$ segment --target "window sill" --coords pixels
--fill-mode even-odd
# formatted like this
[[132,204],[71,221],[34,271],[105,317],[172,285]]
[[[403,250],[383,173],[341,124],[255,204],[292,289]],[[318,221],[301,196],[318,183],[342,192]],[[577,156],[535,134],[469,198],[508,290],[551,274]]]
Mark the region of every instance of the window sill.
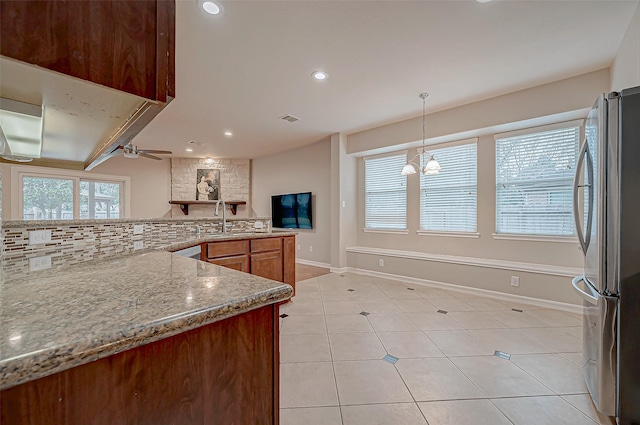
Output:
[[435,231],[419,230],[415,233],[420,236],[431,236],[444,237],[467,238],[479,238],[480,234],[476,232],[463,232],[441,231]]
[[492,235],[493,239],[500,240],[517,240],[524,241],[547,242],[566,243],[577,244],[579,240],[575,237],[569,236],[564,237],[560,236],[529,235],[521,234],[501,234],[493,233]]
[[363,232],[368,233],[373,233],[394,234],[408,234],[409,232],[408,230],[404,229],[386,229],[366,228],[362,228]]

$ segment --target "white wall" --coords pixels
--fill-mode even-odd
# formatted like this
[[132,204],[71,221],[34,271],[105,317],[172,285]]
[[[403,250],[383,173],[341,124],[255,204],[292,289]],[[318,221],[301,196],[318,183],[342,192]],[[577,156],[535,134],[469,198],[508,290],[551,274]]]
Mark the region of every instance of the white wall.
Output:
[[616,91],[631,87],[640,86],[640,2],[636,9],[613,63],[611,67],[611,90]]
[[[252,206],[256,216],[271,216],[271,196],[280,194],[306,192],[311,191],[313,195],[313,229],[298,229],[298,235],[295,240],[300,247],[296,252],[296,258],[326,264],[330,264],[330,205],[331,183],[331,140],[327,138],[316,143],[273,155],[252,160],[251,171],[251,192]],[[313,252],[309,252],[309,246],[313,246]]]
[[[407,176],[407,217],[409,234],[363,233],[364,223],[364,160],[358,159],[357,248],[348,253],[348,266],[376,272],[393,274],[568,303],[579,304],[581,299],[571,290],[570,275],[581,267],[582,257],[575,239],[571,243],[540,241],[494,239],[495,225],[495,129],[503,129],[515,119],[523,129],[534,123],[548,123],[548,113],[556,120],[570,112],[584,116],[597,95],[608,90],[609,82],[608,69],[592,73],[444,111],[427,116],[427,128],[436,127],[428,134],[445,139],[453,138],[448,134],[475,132],[478,139],[478,226],[479,238],[464,238],[441,236],[419,236],[416,232],[419,228],[419,175]],[[348,136],[349,151],[362,155],[367,152],[379,152],[381,147],[392,151],[421,133],[421,123],[413,119]],[[443,256],[460,257],[460,264],[433,260]],[[510,276],[520,276],[520,288],[515,288],[510,285]],[[461,264],[470,258],[471,262],[492,264],[492,266]],[[408,258],[384,250],[405,251]],[[384,258],[384,268],[377,265],[380,258]],[[374,254],[364,252],[368,248],[374,248]],[[472,124],[483,127],[476,129],[472,128]],[[416,124],[412,131],[409,124]],[[546,269],[554,271],[550,275]]]
[[159,161],[144,158],[130,159],[120,156],[109,159],[93,169],[89,173],[127,176],[131,178],[131,218],[151,218],[168,217],[171,209],[169,204],[171,183],[170,160],[165,158]]

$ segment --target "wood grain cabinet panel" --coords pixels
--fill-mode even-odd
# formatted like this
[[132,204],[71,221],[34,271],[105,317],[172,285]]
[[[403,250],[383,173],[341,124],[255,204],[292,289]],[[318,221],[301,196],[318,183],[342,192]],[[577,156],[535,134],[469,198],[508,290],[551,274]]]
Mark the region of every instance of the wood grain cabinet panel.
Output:
[[251,258],[251,273],[258,276],[273,280],[283,282],[283,274],[282,251],[270,251],[272,252],[256,253],[252,253]]
[[251,253],[258,252],[280,250],[282,249],[282,238],[265,238],[263,239],[257,239],[251,240]]
[[278,306],[270,305],[234,317],[173,336],[5,390],[0,393],[0,422],[4,425],[25,425],[29,424],[52,425],[103,425],[125,424],[148,425],[196,424],[225,425],[277,425],[279,410],[279,385]]
[[51,0],[45,1],[14,0],[0,2],[0,54],[48,69],[146,98],[167,103],[169,97],[175,97],[175,40],[175,4],[174,0],[136,1],[73,1]]
[[236,241],[229,241],[210,243],[207,244],[207,255],[208,259],[228,256],[232,256],[248,254],[249,248],[249,240],[238,240]]
[[288,236],[283,238],[283,271],[284,277],[283,281],[293,287],[295,296],[295,266],[296,268],[295,259],[295,236]]
[[221,266],[222,266],[241,271],[246,273],[250,273],[250,259],[249,255],[239,255],[237,256],[225,257],[210,259],[207,262]]

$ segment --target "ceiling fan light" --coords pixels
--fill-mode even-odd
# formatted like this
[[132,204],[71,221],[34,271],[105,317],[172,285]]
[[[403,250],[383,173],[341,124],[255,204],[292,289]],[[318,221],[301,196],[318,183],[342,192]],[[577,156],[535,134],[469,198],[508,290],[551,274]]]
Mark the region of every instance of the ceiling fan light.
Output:
[[134,159],[139,157],[139,154],[132,152],[124,152],[123,156],[126,158]]
[[416,169],[415,168],[412,164],[408,163],[402,168],[401,174],[406,176],[407,175],[415,174],[416,173]]

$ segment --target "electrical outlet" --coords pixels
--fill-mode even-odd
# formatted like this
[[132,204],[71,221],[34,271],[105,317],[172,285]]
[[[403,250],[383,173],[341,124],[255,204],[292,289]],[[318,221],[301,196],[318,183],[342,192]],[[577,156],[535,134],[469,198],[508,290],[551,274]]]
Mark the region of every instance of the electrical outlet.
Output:
[[518,276],[512,276],[511,279],[511,286],[515,287],[519,287],[520,281]]
[[44,256],[32,258],[29,259],[29,271],[35,271],[42,270],[51,268],[51,255],[46,255],[48,256]]
[[46,243],[51,242],[51,230],[37,230],[35,231],[29,231],[29,245],[33,245]]
[[301,245],[299,244],[297,244],[297,250],[300,250],[301,249]]
[[342,203],[342,208],[346,208],[346,201],[343,200]]
[[136,235],[143,234],[144,230],[144,225],[142,224],[137,224],[133,226],[133,234]]
[[384,267],[384,259],[379,259],[379,267]]
[[309,247],[309,251],[310,253],[313,252],[313,246],[310,245]]
[[259,221],[256,221],[254,224],[254,228],[257,229],[263,229],[263,222]]
[[134,250],[138,250],[143,249],[144,245],[143,241],[141,240],[137,241],[134,241]]

